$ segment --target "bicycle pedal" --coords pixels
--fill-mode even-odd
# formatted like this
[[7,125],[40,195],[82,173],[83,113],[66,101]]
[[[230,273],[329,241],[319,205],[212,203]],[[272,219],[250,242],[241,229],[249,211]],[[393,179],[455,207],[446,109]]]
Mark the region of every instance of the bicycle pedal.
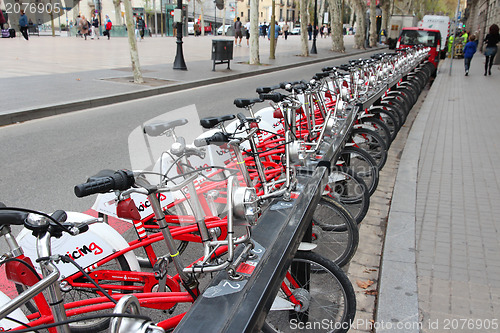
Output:
[[168,269],[168,265],[169,261],[162,257],[163,258],[159,258],[154,265],[153,268],[154,277],[158,280],[160,280],[164,278],[167,274]]

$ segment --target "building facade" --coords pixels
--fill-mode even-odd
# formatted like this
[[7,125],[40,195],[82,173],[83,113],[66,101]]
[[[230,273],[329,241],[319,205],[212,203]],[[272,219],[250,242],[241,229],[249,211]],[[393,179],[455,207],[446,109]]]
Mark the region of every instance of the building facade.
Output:
[[[299,13],[298,7],[296,5],[294,0],[275,0],[275,18],[277,22],[286,22],[290,25],[293,26],[294,23],[298,23],[299,17],[298,13]],[[272,9],[272,0],[259,0],[259,23],[268,23],[271,21]],[[250,0],[237,1],[237,13],[243,22],[249,21],[250,13]]]

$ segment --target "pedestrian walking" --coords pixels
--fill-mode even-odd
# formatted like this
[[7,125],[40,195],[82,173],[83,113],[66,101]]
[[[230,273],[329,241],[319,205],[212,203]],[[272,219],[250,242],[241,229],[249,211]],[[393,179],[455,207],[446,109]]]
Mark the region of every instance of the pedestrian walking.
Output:
[[136,38],[140,40],[141,41],[144,39],[145,23],[141,16],[137,16],[136,19],[136,23],[135,34]]
[[106,23],[105,28],[104,35],[107,36],[108,40],[110,39],[110,32],[112,28],[112,24],[111,20],[110,20],[108,15],[106,15],[105,18]]
[[287,23],[285,22],[284,26],[283,24],[283,29],[284,39],[287,40],[288,35],[289,31],[289,27]]
[[465,76],[468,76],[469,72],[470,65],[473,55],[476,53],[477,47],[475,40],[476,39],[474,35],[469,36],[469,42],[467,42],[463,49],[464,57],[465,72]]
[[87,39],[87,36],[89,32],[90,25],[88,21],[87,20],[84,15],[81,16],[80,25],[80,31],[83,36],[84,36],[85,40]]
[[312,26],[310,22],[307,26],[308,39],[311,40],[312,38]]
[[[281,29],[277,22],[275,22],[275,30],[274,34],[275,40],[274,45],[274,49],[276,49],[278,39],[279,35],[279,33],[281,30]],[[270,40],[271,28],[272,27],[269,27],[267,35],[268,35],[268,40]]]
[[245,25],[246,32],[246,36],[247,48],[249,45],[250,34],[250,30],[251,24],[250,26],[250,21],[248,21]]
[[26,39],[24,40],[29,40],[28,31],[28,19],[25,13],[24,14],[24,10],[20,10],[20,16],[19,21],[20,31],[23,36]]
[[92,30],[91,39],[94,39],[94,37],[97,37],[98,40],[100,35],[99,30],[99,21],[95,13],[92,13],[92,19],[91,26]]
[[499,28],[497,24],[492,24],[489,29],[489,33],[485,37],[484,41],[486,44],[486,48],[484,54],[486,58],[485,64],[485,68],[484,77],[488,74],[491,75],[491,70],[493,63],[494,58],[497,52],[497,44],[500,40]]
[[264,36],[264,39],[267,34],[267,31],[268,27],[266,22],[265,21],[261,28],[263,30],[261,30],[262,32],[262,36]]
[[[235,45],[237,45],[241,47],[242,35],[242,24],[240,20],[240,17],[237,17],[236,20],[235,24],[234,22],[235,40]],[[238,42],[238,37],[239,39],[239,45]]]

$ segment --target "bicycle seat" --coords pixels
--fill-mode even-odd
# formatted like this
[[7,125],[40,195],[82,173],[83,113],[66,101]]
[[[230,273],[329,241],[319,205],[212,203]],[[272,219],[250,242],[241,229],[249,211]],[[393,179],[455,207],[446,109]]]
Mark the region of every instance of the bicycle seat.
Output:
[[188,120],[184,118],[180,118],[182,119],[178,119],[170,121],[163,121],[161,122],[144,125],[143,129],[144,133],[154,137],[162,134],[166,131],[175,127],[184,125],[188,123]]
[[200,124],[203,128],[208,129],[210,129],[214,127],[220,123],[225,121],[235,119],[235,115],[231,114],[227,115],[218,117],[208,117],[200,119]]
[[255,98],[247,99],[239,98],[234,100],[234,104],[239,108],[244,108],[252,105],[259,102],[263,102],[263,100],[259,98]]

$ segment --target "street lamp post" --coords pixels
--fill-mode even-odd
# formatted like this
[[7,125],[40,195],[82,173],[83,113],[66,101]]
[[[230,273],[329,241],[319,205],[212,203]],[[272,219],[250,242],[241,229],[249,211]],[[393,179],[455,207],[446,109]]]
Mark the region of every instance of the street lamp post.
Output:
[[313,37],[313,41],[311,51],[310,53],[313,54],[317,54],[316,41],[316,37],[317,35],[316,30],[318,25],[317,8],[317,0],[315,0],[314,13],[314,18]]
[[177,44],[176,56],[173,65],[173,69],[182,70],[188,70],[183,56],[183,52],[182,43],[183,45],[182,36],[182,0],[178,0],[176,9],[174,12],[174,21],[176,22],[177,38],[176,44]]

